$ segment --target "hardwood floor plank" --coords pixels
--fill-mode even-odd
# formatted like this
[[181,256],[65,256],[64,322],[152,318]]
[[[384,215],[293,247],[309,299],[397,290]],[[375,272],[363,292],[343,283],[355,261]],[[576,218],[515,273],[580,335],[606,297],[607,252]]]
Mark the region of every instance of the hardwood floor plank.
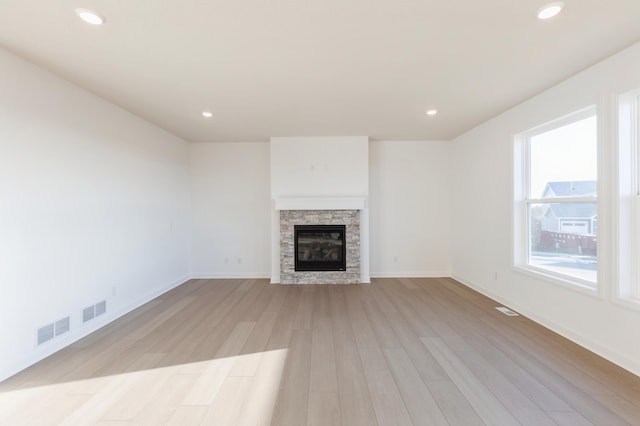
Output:
[[555,371],[550,369],[535,358],[531,351],[524,351],[519,347],[503,337],[493,337],[489,339],[496,347],[518,363],[523,368],[538,379],[555,394],[562,398],[572,409],[579,413],[591,422],[597,425],[622,425],[627,424],[620,417],[578,388]]
[[391,425],[414,425],[410,417],[391,372],[387,370],[366,370],[365,373],[378,425],[382,426]]
[[554,393],[537,379],[522,368],[508,356],[490,344],[487,340],[480,336],[474,336],[467,339],[477,351],[506,377],[522,392],[539,407],[546,412],[568,412],[573,411],[569,405],[561,398]]
[[438,361],[479,415],[487,424],[514,425],[520,424],[516,419],[500,402],[490,391],[464,364],[449,347],[445,344],[443,340],[438,338],[422,338],[421,340]]
[[[19,405],[15,404],[18,401],[13,401],[0,397],[0,424],[5,425],[23,425],[27,426],[38,425],[49,425],[60,424],[72,412],[77,410],[89,401],[92,395],[74,394],[68,393],[68,384],[64,384],[53,387],[46,387],[37,391],[27,390],[22,391],[26,397]],[[35,405],[39,408],[36,410],[32,409]]]
[[310,391],[309,398],[307,421],[307,426],[338,426],[342,425],[340,410],[340,404],[337,392],[322,392]]
[[511,414],[523,425],[541,426],[546,425],[551,426],[556,423],[549,417],[534,403],[504,376],[476,352],[475,351],[458,354],[459,358],[482,383],[485,387],[491,391],[494,395]]
[[630,402],[625,398],[615,395],[599,395],[594,397],[598,401],[604,406],[610,409],[623,419],[631,424],[636,423],[640,424],[640,407],[637,405]]
[[429,387],[434,399],[451,425],[462,425],[466,426],[485,425],[485,424],[460,390],[451,380],[442,380],[429,382]]
[[498,303],[448,278],[389,278],[372,280],[371,285],[270,285],[266,279],[191,280],[0,384],[0,425],[95,425],[226,424],[249,426],[276,424],[309,425],[445,424],[456,425],[502,424],[617,425],[640,424],[640,379],[524,317],[506,317],[493,309]]
[[150,397],[146,405],[143,405],[137,415],[133,418],[132,423],[139,425],[155,425],[166,424],[174,415],[185,395],[198,378],[198,375],[171,374],[169,378],[165,381],[163,386],[158,389],[154,392],[150,392]]
[[310,392],[331,393],[337,393],[338,389],[337,380],[337,373],[333,337],[332,324],[330,318],[316,318],[314,320],[311,343],[310,385]]
[[248,392],[246,396],[238,423],[238,425],[247,426],[254,426],[269,425],[273,416],[274,410],[284,371],[288,354],[288,349],[277,349],[273,350],[265,351],[262,355],[256,374],[253,378]]
[[314,312],[312,328],[311,368],[310,375],[310,392],[337,392],[337,379],[335,355],[333,330],[329,305],[329,298],[328,291],[326,286],[313,286],[318,288],[314,291],[313,308]]
[[312,325],[313,311],[314,285],[304,285],[299,306],[295,317],[293,326],[294,330],[310,330]]
[[339,399],[341,403],[341,418],[344,425],[375,425],[375,417],[366,380],[345,303],[343,286],[337,285],[328,286],[335,349]]
[[198,379],[182,401],[182,405],[207,405],[212,403],[222,385],[232,369],[234,365],[242,347],[256,324],[252,322],[239,322],[215,355],[212,360],[206,362],[206,366]]
[[224,381],[215,399],[208,409],[202,420],[202,425],[236,426],[239,420],[244,401],[251,385],[252,378],[248,377],[233,377],[229,376]]
[[234,365],[229,374],[231,376],[244,376],[251,377],[255,376],[257,370],[263,353],[270,337],[277,318],[277,312],[263,312],[240,352],[242,356],[238,356]]
[[407,278],[399,278],[398,281],[406,288],[410,290],[418,289],[418,287],[411,279]]
[[593,424],[586,419],[581,415],[573,411],[568,412],[550,412],[548,413],[554,420],[558,425],[563,426],[592,426]]
[[388,366],[381,349],[378,340],[362,305],[358,289],[354,288],[346,288],[344,292],[347,305],[348,314],[354,336],[362,364],[365,371],[388,370]]
[[300,290],[295,288],[295,286],[290,285],[285,287],[286,292],[286,296],[278,312],[278,316],[267,345],[267,350],[287,348],[288,347],[293,329],[293,323],[297,310],[301,294]]
[[416,424],[447,425],[448,422],[443,414],[425,383],[423,382],[414,366],[403,348],[385,349],[384,352],[395,381],[412,421]]
[[166,424],[166,425],[171,426],[200,425],[209,407],[205,405],[180,405],[175,411],[172,416]]
[[[150,402],[150,398],[165,385],[171,375],[169,371],[161,369],[150,369],[141,371],[134,373],[126,373],[136,375],[136,381],[129,383],[127,391],[104,412],[100,418],[101,421],[130,421],[139,413],[142,408]],[[145,354],[142,362],[146,365],[151,365],[156,364],[165,354]]]
[[307,423],[309,392],[311,344],[311,332],[307,330],[293,330],[287,356],[287,362],[284,369],[280,389],[273,414],[272,425],[303,425]]

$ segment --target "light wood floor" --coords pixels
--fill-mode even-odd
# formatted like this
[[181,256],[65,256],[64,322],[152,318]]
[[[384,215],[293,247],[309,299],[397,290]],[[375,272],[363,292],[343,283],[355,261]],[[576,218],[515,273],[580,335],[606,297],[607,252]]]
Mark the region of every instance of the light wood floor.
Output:
[[125,425],[129,424],[226,425],[421,425],[425,424],[480,425],[605,425],[640,424],[640,379],[522,317],[508,317],[493,309],[498,304],[450,279],[375,279],[371,285],[271,286],[264,280],[194,280],[166,294],[69,347],[0,384],[0,425],[75,424]]

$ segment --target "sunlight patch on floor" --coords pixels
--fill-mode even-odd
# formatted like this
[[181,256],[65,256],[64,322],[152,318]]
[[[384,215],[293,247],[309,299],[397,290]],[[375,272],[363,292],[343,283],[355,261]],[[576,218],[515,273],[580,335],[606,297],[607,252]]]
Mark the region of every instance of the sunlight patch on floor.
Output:
[[[85,424],[95,422],[176,423],[184,420],[197,421],[206,421],[213,424],[270,424],[287,356],[287,349],[278,349],[165,367],[141,369],[120,374],[46,385],[36,384],[32,386],[25,384],[23,389],[0,393],[0,424],[22,425],[41,424]],[[140,366],[159,364],[165,354],[145,354]]]

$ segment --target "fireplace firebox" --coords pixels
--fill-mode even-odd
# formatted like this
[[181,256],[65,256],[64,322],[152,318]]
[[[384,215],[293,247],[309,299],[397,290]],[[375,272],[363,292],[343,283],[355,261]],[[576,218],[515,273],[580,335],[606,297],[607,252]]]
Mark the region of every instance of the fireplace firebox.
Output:
[[346,271],[346,244],[345,239],[346,229],[346,225],[294,225],[294,241],[295,263],[295,271]]

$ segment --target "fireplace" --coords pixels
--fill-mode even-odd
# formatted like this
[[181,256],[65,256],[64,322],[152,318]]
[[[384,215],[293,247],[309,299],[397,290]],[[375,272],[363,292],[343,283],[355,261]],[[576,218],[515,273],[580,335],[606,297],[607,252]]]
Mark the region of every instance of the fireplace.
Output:
[[[360,210],[354,208],[338,210],[321,209],[320,210],[279,208],[279,230],[280,244],[278,252],[279,270],[279,283],[284,284],[354,284],[362,282],[361,277],[361,267]],[[314,238],[324,237],[326,246],[325,260],[313,260],[312,254],[313,250],[308,247]],[[300,230],[323,235],[300,239],[295,236]],[[336,233],[341,233],[340,238],[334,238]],[[294,205],[277,207],[297,207]],[[305,247],[310,251],[305,255]],[[301,266],[308,270],[299,270]],[[340,265],[335,262],[341,260]],[[314,263],[304,263],[310,261]]]
[[346,240],[345,242],[346,229],[346,225],[294,225],[294,239],[295,271],[346,271]]

